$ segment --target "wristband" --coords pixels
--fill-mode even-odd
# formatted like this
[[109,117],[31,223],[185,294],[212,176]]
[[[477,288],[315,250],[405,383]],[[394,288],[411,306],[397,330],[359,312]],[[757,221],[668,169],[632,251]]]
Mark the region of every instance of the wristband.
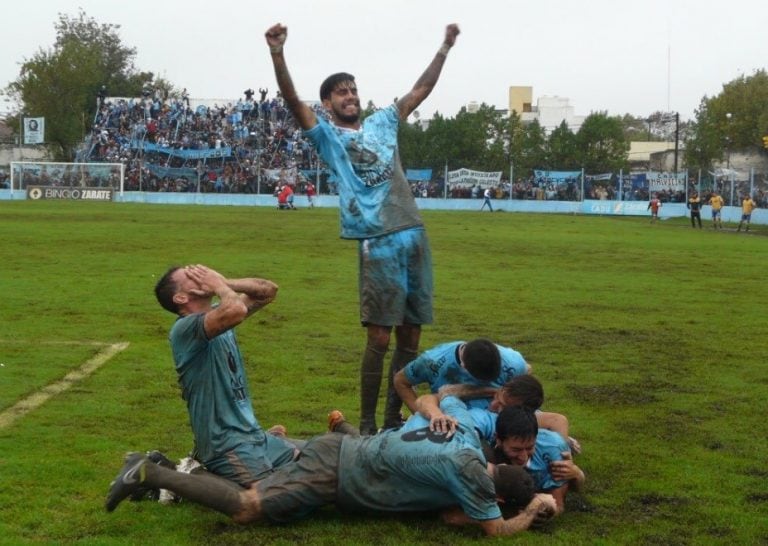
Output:
[[277,53],[281,53],[283,50],[283,46],[281,45],[277,45],[275,46],[270,46],[270,52],[274,54]]
[[446,57],[450,49],[449,45],[445,43],[444,42],[438,51],[438,54],[441,54]]

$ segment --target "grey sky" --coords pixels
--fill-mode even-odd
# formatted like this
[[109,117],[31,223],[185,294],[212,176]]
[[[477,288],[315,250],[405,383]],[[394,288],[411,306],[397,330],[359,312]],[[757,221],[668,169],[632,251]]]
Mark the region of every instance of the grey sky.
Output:
[[440,47],[446,23],[457,22],[462,31],[433,93],[420,109],[423,118],[437,111],[450,117],[471,100],[506,108],[509,85],[533,85],[534,96],[555,95],[569,98],[578,116],[605,109],[612,115],[631,114],[643,117],[656,110],[680,111],[682,119],[691,118],[703,95],[717,95],[725,82],[766,66],[765,28],[768,23],[768,4],[763,0],[731,0],[727,2],[704,2],[688,0],[540,0],[536,2],[445,0],[397,0],[352,2],[332,0],[213,1],[145,0],[33,0],[8,4],[3,15],[3,54],[0,60],[0,86],[17,78],[20,61],[52,46],[58,12],[75,16],[79,7],[100,23],[119,24],[123,44],[137,48],[136,67],[161,75],[179,87],[186,87],[192,97],[238,99],[246,88],[268,87],[272,95],[276,86],[263,33],[275,21],[289,26],[286,57],[301,98],[316,99],[320,81],[331,72],[344,71],[355,73],[362,100],[382,106],[408,90]]

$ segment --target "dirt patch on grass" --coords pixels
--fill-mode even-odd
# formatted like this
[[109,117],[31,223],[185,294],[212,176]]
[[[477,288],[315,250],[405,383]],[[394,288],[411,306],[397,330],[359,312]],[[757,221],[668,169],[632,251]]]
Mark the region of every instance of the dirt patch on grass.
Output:
[[659,402],[659,397],[654,393],[654,389],[646,383],[631,383],[623,385],[610,384],[606,385],[572,385],[567,389],[572,398],[585,404],[605,406],[632,406],[649,404]]

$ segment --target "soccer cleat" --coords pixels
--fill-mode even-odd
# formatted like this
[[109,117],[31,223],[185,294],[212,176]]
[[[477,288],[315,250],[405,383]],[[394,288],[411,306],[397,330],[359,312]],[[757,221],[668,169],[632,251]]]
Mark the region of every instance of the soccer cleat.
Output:
[[169,459],[166,455],[161,452],[157,450],[154,450],[146,453],[146,455],[148,460],[158,465],[172,470],[176,470],[176,464]]
[[332,410],[328,415],[328,430],[331,432],[335,432],[338,425],[345,421],[345,418],[342,412],[338,410]]
[[105,500],[105,507],[108,512],[113,511],[121,501],[143,488],[142,483],[145,473],[144,466],[148,461],[146,457],[139,453],[129,453],[126,458],[125,463],[115,479],[111,484]]

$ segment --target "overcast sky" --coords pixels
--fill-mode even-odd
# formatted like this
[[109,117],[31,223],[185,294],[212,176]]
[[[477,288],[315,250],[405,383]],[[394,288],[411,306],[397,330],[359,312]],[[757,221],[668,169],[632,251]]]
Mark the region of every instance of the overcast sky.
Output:
[[[645,116],[657,110],[680,111],[682,120],[692,117],[703,96],[717,95],[725,82],[768,65],[768,3],[764,0],[736,0],[709,2],[686,0],[541,0],[534,2],[471,0],[274,0],[270,1],[220,0],[213,1],[177,0],[29,0],[7,4],[3,14],[3,49],[0,61],[0,86],[17,79],[20,62],[53,45],[58,12],[76,17],[79,7],[100,23],[119,24],[123,44],[137,49],[136,67],[166,78],[179,88],[186,87],[194,98],[240,98],[244,89],[267,87],[272,95],[276,86],[263,34],[275,21],[289,26],[286,58],[300,97],[315,100],[320,82],[331,72],[346,71],[355,74],[363,105],[370,99],[380,107],[408,91],[441,45],[446,23],[457,22],[462,31],[433,93],[420,107],[421,117],[431,117],[435,110],[450,118],[472,100],[507,109],[510,85],[532,85],[534,96],[568,97],[578,116],[605,110],[610,114]],[[8,103],[0,103],[0,111],[8,110]]]

